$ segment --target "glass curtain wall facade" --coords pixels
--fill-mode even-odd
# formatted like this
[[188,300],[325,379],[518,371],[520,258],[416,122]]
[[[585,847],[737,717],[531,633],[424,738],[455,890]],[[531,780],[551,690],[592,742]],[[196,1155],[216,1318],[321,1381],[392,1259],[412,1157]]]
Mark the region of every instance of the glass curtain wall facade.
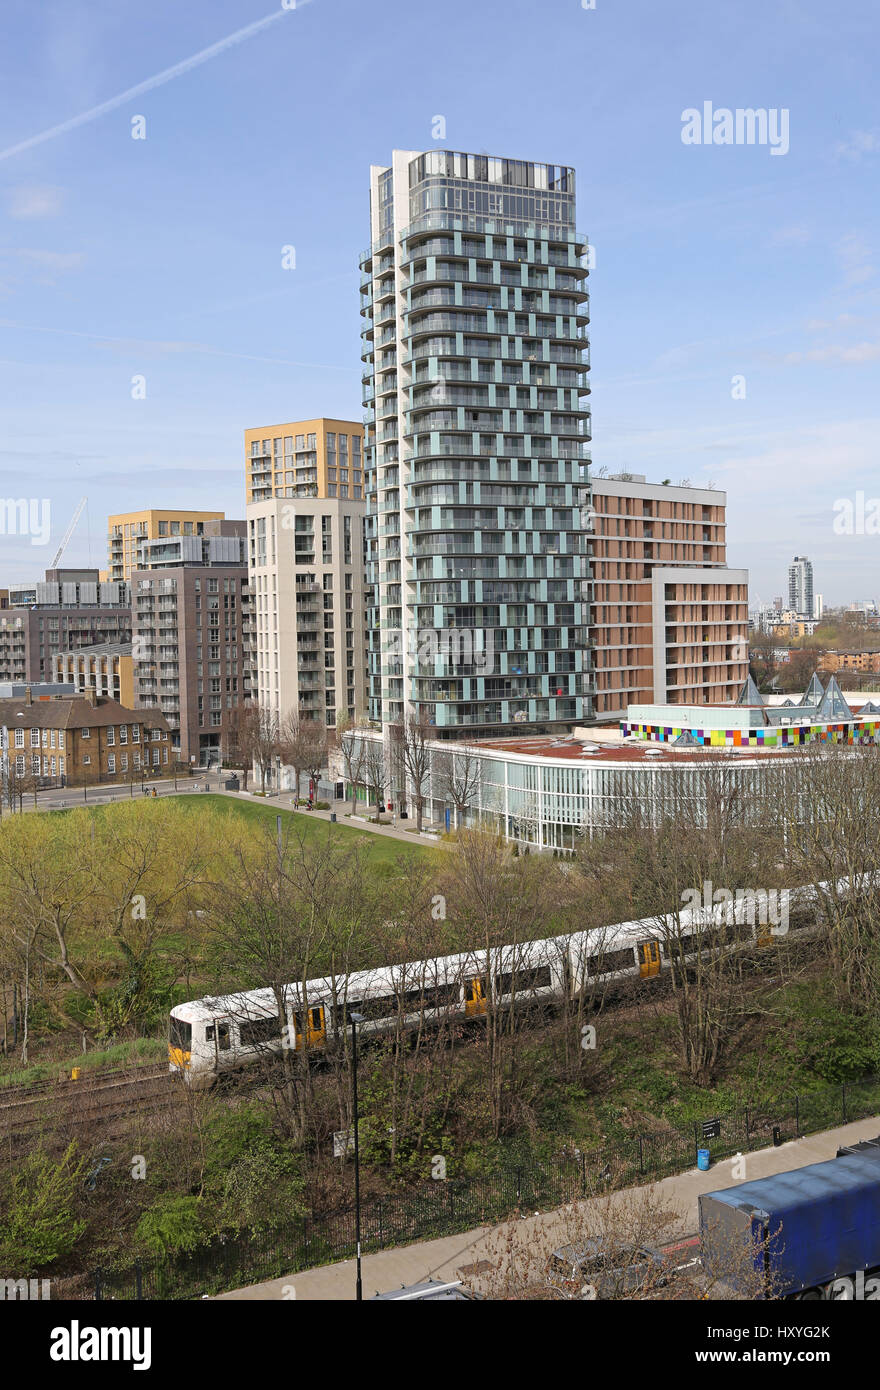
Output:
[[580,521],[589,464],[587,243],[575,230],[575,175],[571,168],[441,151],[394,153],[391,167],[371,170],[371,247],[361,255],[370,719],[381,725],[396,724],[409,714],[422,715],[442,737],[513,729],[551,731],[592,718],[593,677],[587,640],[592,595],[588,537]]

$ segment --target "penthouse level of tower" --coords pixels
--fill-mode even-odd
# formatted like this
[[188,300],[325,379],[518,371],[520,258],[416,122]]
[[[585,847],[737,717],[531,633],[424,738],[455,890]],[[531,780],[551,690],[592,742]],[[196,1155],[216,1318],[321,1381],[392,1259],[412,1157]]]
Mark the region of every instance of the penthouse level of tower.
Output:
[[587,241],[575,229],[575,174],[568,167],[437,150],[393,152],[390,166],[370,169],[371,246],[360,256],[363,329],[369,701],[371,719],[388,725],[416,712],[442,736],[555,730],[592,718],[593,677],[587,638],[591,585],[587,534],[581,524],[582,493],[589,484],[588,336]]

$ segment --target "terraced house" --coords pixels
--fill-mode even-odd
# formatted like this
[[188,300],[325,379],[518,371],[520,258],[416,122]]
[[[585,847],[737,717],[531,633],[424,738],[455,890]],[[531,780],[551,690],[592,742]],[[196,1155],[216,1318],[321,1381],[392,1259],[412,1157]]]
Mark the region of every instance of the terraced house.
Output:
[[159,710],[131,710],[113,699],[98,697],[92,691],[83,696],[34,699],[29,687],[23,696],[0,700],[0,765],[3,783],[23,779],[79,786],[157,776],[169,769],[170,744],[167,720]]

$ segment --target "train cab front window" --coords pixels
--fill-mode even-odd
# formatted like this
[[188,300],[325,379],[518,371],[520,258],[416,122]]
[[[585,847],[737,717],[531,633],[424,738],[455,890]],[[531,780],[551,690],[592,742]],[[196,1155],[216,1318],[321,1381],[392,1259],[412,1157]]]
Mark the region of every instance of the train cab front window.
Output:
[[228,1023],[219,1023],[215,1025],[208,1025],[206,1029],[206,1040],[209,1042],[216,1042],[218,1050],[229,1050],[230,1046],[230,1029]]
[[192,1026],[193,1025],[171,1014],[170,1019],[169,1040],[170,1046],[185,1052],[189,1052],[191,1048]]

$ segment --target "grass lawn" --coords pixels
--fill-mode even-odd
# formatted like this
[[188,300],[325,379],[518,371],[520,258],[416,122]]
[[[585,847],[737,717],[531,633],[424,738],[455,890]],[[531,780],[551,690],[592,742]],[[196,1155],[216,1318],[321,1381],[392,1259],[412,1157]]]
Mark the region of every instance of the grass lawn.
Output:
[[308,812],[295,812],[273,798],[265,803],[240,799],[211,794],[191,795],[181,798],[182,803],[196,814],[200,808],[210,808],[257,822],[261,821],[274,830],[277,815],[281,815],[284,828],[318,847],[330,838],[352,843],[359,840],[368,853],[370,864],[397,866],[414,858],[428,859],[440,852],[432,846],[415,843],[410,845],[392,838],[374,834],[368,828],[353,827],[341,821],[333,824]]

